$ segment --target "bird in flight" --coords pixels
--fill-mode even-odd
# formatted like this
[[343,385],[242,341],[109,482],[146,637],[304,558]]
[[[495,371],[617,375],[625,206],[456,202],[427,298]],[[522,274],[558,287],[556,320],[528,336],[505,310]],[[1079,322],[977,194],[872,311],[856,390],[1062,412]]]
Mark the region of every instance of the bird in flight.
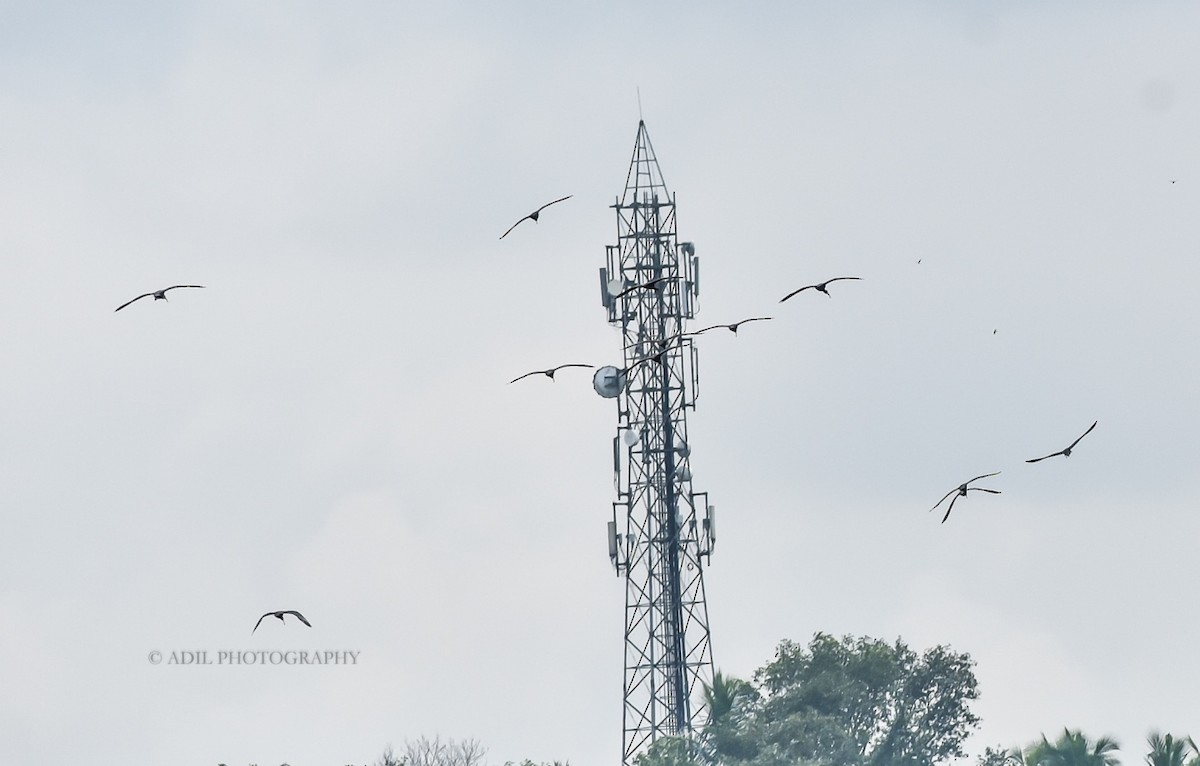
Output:
[[1078,438],[1067,447],[1061,451],[1053,453],[1049,455],[1024,461],[1030,463],[1034,463],[1052,457],[1060,455],[1066,457],[1070,456],[1074,447],[1097,426],[1098,421],[1096,421]]
[[858,280],[862,278],[850,276],[848,277],[836,277],[817,284],[809,285],[802,287],[790,293],[779,301],[782,303],[801,292],[808,289],[815,289],[831,297],[826,287],[831,283],[840,280]]
[[639,349],[643,344],[648,346],[653,345],[661,352],[677,341],[689,337],[693,337],[699,333],[694,332],[680,332],[661,339],[647,340],[638,341],[625,347],[626,350],[633,349]]
[[514,383],[524,378],[539,374],[544,374],[553,381],[555,373],[560,369],[573,367],[594,368],[594,365],[586,364],[564,364],[553,368],[545,370],[538,370],[529,372],[510,381],[509,384]]
[[626,374],[630,373],[639,366],[656,360],[660,365],[666,365],[666,355],[671,349],[664,343],[663,347],[658,351],[631,362],[629,366],[620,370]]
[[511,232],[518,225],[522,222],[527,219],[537,222],[541,211],[554,204],[571,198],[574,195],[567,195],[567,196],[557,199],[542,206],[536,210],[520,219],[509,228],[500,238],[501,240]]
[[934,510],[949,497],[954,496],[949,505],[941,523],[945,523],[949,516],[955,502],[960,496],[966,496],[969,491],[982,491],[994,494],[1000,494],[1000,490],[995,490],[977,487],[972,487],[968,486],[973,482],[980,479],[997,475],[1001,472],[995,472],[975,477],[960,485],[946,494],[930,511]]
[[261,616],[252,631],[252,635],[267,616],[274,616],[284,623],[284,615],[290,614],[298,618],[301,622],[307,626],[312,627],[308,620],[301,614],[297,611],[293,610],[284,610],[280,611],[268,612]]
[[679,279],[678,275],[670,277],[659,277],[640,284],[634,285],[618,293],[614,298],[620,298],[639,289],[658,289],[658,285],[670,281]]
[[754,317],[745,319],[729,324],[720,324],[708,327],[695,332],[694,335],[698,335],[707,331],[720,328],[725,328],[736,334],[740,326],[747,323],[755,321],[762,321],[771,320],[771,317]]
[[120,310],[142,298],[153,296],[154,300],[167,300],[166,293],[170,290],[181,288],[204,288],[204,286],[198,285],[174,285],[176,286],[167,287],[160,290],[154,291],[140,295],[116,308],[115,311],[120,311]]

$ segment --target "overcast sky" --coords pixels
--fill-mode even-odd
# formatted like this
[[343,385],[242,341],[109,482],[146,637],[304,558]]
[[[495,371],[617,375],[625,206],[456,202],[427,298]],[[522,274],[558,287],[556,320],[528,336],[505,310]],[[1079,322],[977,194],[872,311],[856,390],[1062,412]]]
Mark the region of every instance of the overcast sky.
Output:
[[[720,510],[720,539],[706,576],[715,665],[748,678],[784,637],[807,643],[815,631],[904,639],[917,650],[943,642],[976,658],[982,726],[967,748],[1021,744],[1069,726],[1119,738],[1127,764],[1140,762],[1149,729],[1200,735],[1196,556],[1200,530],[1200,302],[1200,6],[1183,2],[1099,3],[335,3],[242,1],[0,4],[0,763],[340,764],[373,762],[387,744],[422,735],[480,738],[493,761],[568,759],[577,766],[615,764],[620,756],[624,588],[606,558],[615,406],[593,393],[587,370],[507,384],[516,374],[565,362],[617,363],[621,337],[607,324],[597,285],[642,110],[668,186],[677,197],[680,239],[694,241],[703,269],[696,327],[764,314],[776,320],[700,337],[700,400],[689,417],[694,483]],[[355,650],[357,665],[336,667],[152,666],[150,651]],[[964,479],[993,470],[999,494],[962,498],[946,525],[928,507]],[[112,309],[140,293],[178,283],[207,285],[121,310]],[[792,288],[846,273],[863,278],[789,300],[777,303]],[[1066,446],[1096,419],[1100,423],[1069,459],[1023,462]],[[575,195],[500,241],[503,230],[540,203]],[[268,620],[251,636],[259,614],[299,608],[314,627]]]

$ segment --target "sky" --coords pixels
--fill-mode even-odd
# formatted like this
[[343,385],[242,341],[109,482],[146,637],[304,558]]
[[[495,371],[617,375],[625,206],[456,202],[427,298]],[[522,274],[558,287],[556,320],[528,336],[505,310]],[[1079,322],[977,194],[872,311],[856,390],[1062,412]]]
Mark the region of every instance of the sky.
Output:
[[[720,538],[705,577],[716,667],[749,678],[784,638],[806,643],[816,631],[903,640],[918,651],[942,643],[975,659],[982,722],[965,749],[1024,744],[1068,726],[1119,739],[1125,763],[1140,763],[1150,729],[1200,735],[1196,542],[1200,537],[1200,302],[1200,143],[1200,6],[1181,2],[548,3],[0,2],[0,682],[0,765],[89,760],[133,764],[362,764],[418,735],[480,739],[493,763],[530,758],[591,766],[620,760],[624,588],[606,559],[615,405],[595,395],[586,369],[507,385],[516,375],[562,363],[617,364],[622,344],[600,304],[598,282],[641,116],[677,205],[679,239],[693,241],[702,266],[696,327],[766,314],[774,320],[701,337],[698,409],[688,413],[693,483],[719,510]],[[218,651],[356,652],[352,665],[216,665]],[[963,497],[945,525],[929,506],[965,478],[993,471],[996,494]],[[150,652],[206,651],[212,665],[151,664]],[[788,300],[778,299],[797,287],[843,274],[862,277]],[[206,285],[122,309],[136,295],[172,284]],[[269,619],[251,635],[259,614],[298,608],[313,627]],[[572,196],[500,241],[510,224],[544,202]],[[1098,420],[1070,458],[1023,462],[1064,447]]]

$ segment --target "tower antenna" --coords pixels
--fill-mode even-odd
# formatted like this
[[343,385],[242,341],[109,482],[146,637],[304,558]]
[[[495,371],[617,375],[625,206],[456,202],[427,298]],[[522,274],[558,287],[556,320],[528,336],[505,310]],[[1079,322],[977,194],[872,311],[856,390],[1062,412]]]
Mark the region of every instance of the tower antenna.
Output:
[[694,408],[698,383],[695,348],[690,337],[683,336],[685,321],[693,318],[698,291],[698,262],[692,242],[677,242],[675,201],[665,184],[644,124],[641,120],[623,195],[614,203],[618,221],[617,244],[607,246],[607,266],[601,269],[602,300],[610,322],[622,329],[624,352],[622,367],[601,367],[594,380],[596,392],[617,402],[617,435],[613,441],[614,480],[617,496],[608,525],[608,553],[618,576],[625,579],[623,764],[631,766],[636,756],[661,736],[683,737],[699,748],[704,719],[703,683],[711,683],[713,666],[703,575],[715,542],[715,515],[706,495],[692,490],[686,411]]

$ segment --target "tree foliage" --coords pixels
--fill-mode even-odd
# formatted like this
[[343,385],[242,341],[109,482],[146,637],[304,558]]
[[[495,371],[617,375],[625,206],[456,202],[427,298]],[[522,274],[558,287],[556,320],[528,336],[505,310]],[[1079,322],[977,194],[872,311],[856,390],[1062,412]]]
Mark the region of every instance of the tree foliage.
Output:
[[1052,744],[1043,734],[1040,742],[1035,743],[1025,750],[1024,757],[1025,766],[1119,766],[1120,761],[1116,754],[1120,747],[1114,738],[1102,737],[1092,742],[1081,731],[1064,728],[1063,734]]
[[1191,738],[1177,739],[1170,733],[1163,735],[1158,732],[1151,732],[1147,739],[1150,750],[1145,759],[1148,766],[1200,766],[1200,752]]
[[963,755],[962,742],[979,721],[968,705],[979,696],[970,658],[940,645],[919,655],[899,640],[892,644],[871,638],[835,637],[818,633],[806,647],[790,641],[780,643],[774,660],[756,672],[754,685],[722,678],[726,691],[720,695],[714,678],[708,736],[720,762],[761,766],[816,764],[820,766],[929,766]]

